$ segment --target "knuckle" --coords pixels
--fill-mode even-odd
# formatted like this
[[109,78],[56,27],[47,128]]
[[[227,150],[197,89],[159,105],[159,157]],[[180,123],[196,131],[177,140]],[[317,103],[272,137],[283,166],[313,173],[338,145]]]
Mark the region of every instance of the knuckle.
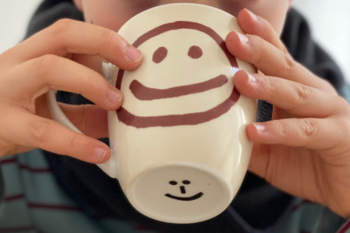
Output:
[[115,43],[116,39],[116,33],[113,31],[109,30],[105,30],[102,34],[101,43],[101,47],[104,48],[109,48]]
[[250,42],[254,51],[253,53],[254,55],[253,63],[256,64],[262,63],[261,62],[262,60],[264,55],[270,53],[270,46],[264,41],[260,38],[256,36],[250,36],[249,39]]
[[318,132],[318,128],[315,122],[312,121],[308,119],[301,119],[300,122],[300,127],[302,135],[308,138],[314,137],[317,133]]
[[282,65],[279,72],[280,73],[283,75],[288,75],[292,74],[296,71],[297,65],[297,64],[293,58],[289,53],[283,53],[282,64]]
[[339,107],[338,109],[344,113],[349,114],[350,114],[350,106],[346,99],[345,99],[342,97],[338,96],[338,98],[337,96],[338,100],[335,100],[339,103]]
[[52,47],[57,47],[57,52],[61,50],[63,54],[67,51],[66,45],[69,38],[67,32],[74,29],[72,25],[76,22],[74,20],[68,19],[61,19],[57,21],[50,27],[49,31],[49,35],[51,39],[52,38],[49,42],[49,44],[50,42]]
[[38,75],[39,78],[41,79],[47,77],[52,67],[55,64],[56,58],[54,55],[47,54],[35,60],[33,67],[32,67]]
[[39,146],[43,143],[44,143],[50,138],[49,134],[51,133],[52,129],[52,124],[46,121],[39,121],[33,123],[30,130],[30,134],[34,140],[34,144],[39,144]]
[[276,96],[276,93],[280,91],[282,87],[281,87],[279,82],[275,82],[271,80],[265,79],[264,80],[265,84],[265,88],[266,94],[270,100],[271,99],[275,97],[273,96]]
[[69,142],[69,150],[76,151],[77,151],[80,146],[82,141],[81,139],[82,138],[78,136],[80,135],[73,134],[72,135],[69,139],[70,139]]
[[283,54],[288,55],[289,55],[289,52],[286,46],[283,46],[282,49]]
[[300,84],[301,85],[297,85],[296,89],[297,97],[297,103],[304,103],[309,102],[312,97],[312,89],[310,87]]
[[58,36],[61,35],[71,27],[71,26],[74,21],[70,19],[65,18],[57,21],[50,27],[51,29],[51,33]]
[[101,82],[105,81],[103,79],[99,79],[97,75],[94,71],[90,71],[84,76],[79,77],[80,79],[80,83],[82,87],[75,91],[76,94],[82,95],[89,92],[91,93],[96,91],[97,92],[95,93],[100,92],[104,90],[101,88]]
[[279,136],[279,137],[283,138],[287,137],[287,128],[286,124],[281,122],[282,121],[276,121],[276,129],[277,133]]

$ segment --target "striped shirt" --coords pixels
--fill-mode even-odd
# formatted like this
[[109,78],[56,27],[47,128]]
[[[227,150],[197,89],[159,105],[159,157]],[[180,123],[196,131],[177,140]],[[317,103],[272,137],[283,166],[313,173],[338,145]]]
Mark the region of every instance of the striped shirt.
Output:
[[[4,176],[5,188],[5,196],[0,207],[0,233],[8,233],[12,232],[19,233],[61,232],[68,233],[104,233],[115,232],[128,233],[139,232],[149,233],[154,232],[137,225],[117,219],[105,218],[91,218],[81,211],[77,206],[57,183],[54,176],[51,172],[42,150],[36,149],[26,153],[9,156],[5,156],[1,158],[1,164]],[[277,224],[265,232],[278,233],[305,233],[336,232],[341,224],[343,224],[343,230],[339,230],[338,233],[350,233],[350,222],[344,224],[342,218],[336,215],[327,208],[321,205],[298,199],[289,209]]]

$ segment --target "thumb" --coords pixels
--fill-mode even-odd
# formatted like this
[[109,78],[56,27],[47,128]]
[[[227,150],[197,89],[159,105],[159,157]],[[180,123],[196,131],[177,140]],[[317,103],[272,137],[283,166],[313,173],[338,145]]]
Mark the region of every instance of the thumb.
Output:
[[260,144],[258,143],[254,143],[254,144],[250,160],[248,168],[248,170],[262,178],[266,178],[266,171],[268,166],[269,160],[269,155],[267,145]]
[[270,183],[274,186],[284,191],[297,196],[301,195],[300,190],[296,189],[300,183],[300,168],[300,162],[298,157],[291,154],[285,146],[281,145],[270,145],[255,143],[253,149],[249,165],[248,170]]

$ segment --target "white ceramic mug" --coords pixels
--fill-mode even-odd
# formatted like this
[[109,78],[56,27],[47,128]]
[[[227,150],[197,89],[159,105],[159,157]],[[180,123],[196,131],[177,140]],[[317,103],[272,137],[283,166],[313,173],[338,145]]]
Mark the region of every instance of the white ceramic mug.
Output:
[[[257,72],[253,66],[237,59],[228,52],[224,41],[229,32],[235,30],[242,33],[235,18],[230,14],[212,7],[196,4],[181,3],[164,5],[147,10],[130,19],[120,30],[119,34],[143,53],[143,61],[140,67],[133,71],[122,71],[110,64],[104,64],[104,75],[108,81],[124,93],[124,102],[120,110],[108,112],[109,137],[112,154],[110,161],[98,166],[110,176],[118,179],[130,203],[140,212],[156,220],[173,223],[195,223],[215,217],[226,209],[236,194],[246,173],[253,145],[246,137],[245,128],[247,124],[256,120],[257,108],[257,101],[242,96],[235,88],[231,79],[239,68],[251,73]],[[53,119],[74,130],[80,132],[65,116],[58,106],[55,96],[56,90],[51,90],[49,97],[50,106]]]

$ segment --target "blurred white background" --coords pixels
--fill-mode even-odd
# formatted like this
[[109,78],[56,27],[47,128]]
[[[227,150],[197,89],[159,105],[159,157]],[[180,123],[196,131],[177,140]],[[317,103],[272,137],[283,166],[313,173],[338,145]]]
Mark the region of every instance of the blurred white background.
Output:
[[[313,36],[318,43],[332,56],[341,68],[348,82],[350,83],[350,0],[294,0],[293,4],[308,20],[311,25]],[[38,5],[43,0],[0,0],[0,54],[9,48],[15,45],[23,39],[26,27],[29,19]]]

